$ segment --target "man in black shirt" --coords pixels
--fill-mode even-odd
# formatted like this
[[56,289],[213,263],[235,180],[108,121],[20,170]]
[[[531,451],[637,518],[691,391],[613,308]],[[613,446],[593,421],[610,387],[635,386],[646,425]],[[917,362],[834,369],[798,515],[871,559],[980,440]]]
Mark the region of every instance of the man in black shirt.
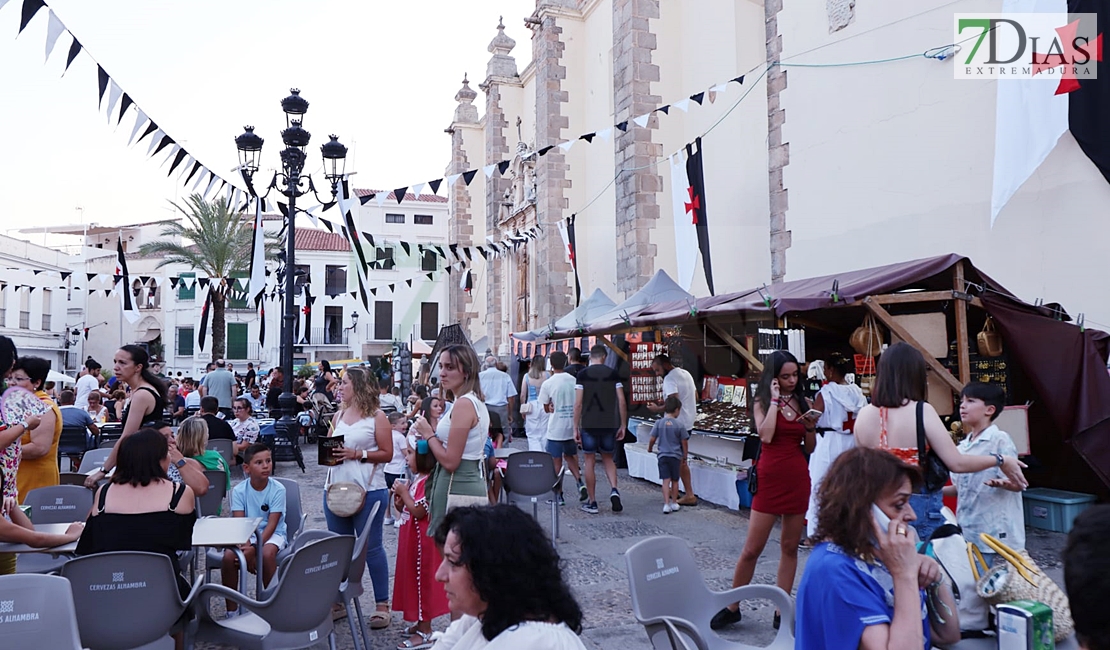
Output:
[[209,440],[220,439],[224,439],[235,441],[235,435],[230,425],[218,416],[219,408],[219,402],[217,398],[213,396],[206,396],[201,399],[199,415],[205,420],[208,426],[209,436]]
[[568,351],[568,356],[569,364],[564,371],[577,378],[579,372],[587,367],[583,362],[582,354],[580,349],[576,347],[571,347]]
[[283,370],[279,367],[275,367],[270,371],[271,379],[267,393],[266,402],[266,406],[270,413],[271,417],[275,417],[279,414],[280,406],[279,398],[283,389],[284,379]]
[[617,473],[613,455],[616,448],[616,441],[624,438],[627,419],[627,407],[622,383],[618,374],[604,363],[607,356],[607,348],[600,343],[590,348],[590,365],[579,372],[576,378],[576,397],[574,418],[577,436],[585,453],[584,474],[588,497],[581,509],[592,514],[598,512],[595,494],[596,477],[594,471],[596,455],[600,451],[611,488],[610,500],[613,512],[621,512],[623,507],[617,485]]
[[248,390],[256,384],[257,376],[252,362],[247,362],[247,372],[244,378],[244,387]]

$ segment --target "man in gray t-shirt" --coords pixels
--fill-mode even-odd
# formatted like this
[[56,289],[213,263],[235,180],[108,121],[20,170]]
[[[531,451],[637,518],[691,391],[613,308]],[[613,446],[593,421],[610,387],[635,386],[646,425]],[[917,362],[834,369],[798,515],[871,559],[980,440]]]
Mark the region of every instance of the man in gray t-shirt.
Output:
[[235,396],[235,382],[234,375],[226,369],[226,361],[220,358],[216,363],[216,369],[206,375],[205,382],[206,395],[218,398],[220,411],[230,415],[233,400]]

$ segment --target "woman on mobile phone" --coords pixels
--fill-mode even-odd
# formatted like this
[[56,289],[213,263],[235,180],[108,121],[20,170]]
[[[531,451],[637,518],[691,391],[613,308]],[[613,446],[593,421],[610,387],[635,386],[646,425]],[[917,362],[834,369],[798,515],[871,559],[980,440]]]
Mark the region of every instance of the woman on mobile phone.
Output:
[[868,650],[895,648],[930,648],[934,645],[946,646],[961,640],[957,609],[947,576],[936,561],[918,552],[910,529],[916,517],[909,500],[922,484],[919,471],[888,452],[858,447],[841,454],[832,465],[819,487],[819,520],[817,535],[820,541],[809,557],[796,600],[796,646],[810,650],[857,648]]
[[[768,359],[755,393],[754,423],[761,442],[761,452],[757,461],[758,487],[753,499],[748,533],[743,550],[734,570],[733,588],[749,584],[776,520],[782,516],[781,552],[776,585],[791,594],[797,568],[798,542],[802,534],[810,490],[809,474],[803,450],[811,454],[815,445],[815,415],[808,413],[810,407],[804,395],[799,376],[800,365],[795,357],[788,351],[774,351]],[[716,613],[710,623],[712,629],[720,629],[742,620],[737,602]],[[778,628],[780,615],[776,612],[774,627]]]

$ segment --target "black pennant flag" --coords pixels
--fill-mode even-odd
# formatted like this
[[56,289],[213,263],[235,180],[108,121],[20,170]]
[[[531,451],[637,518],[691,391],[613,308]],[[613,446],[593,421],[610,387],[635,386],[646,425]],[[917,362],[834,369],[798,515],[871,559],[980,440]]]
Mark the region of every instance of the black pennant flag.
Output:
[[372,235],[364,231],[362,233],[363,236],[368,242],[371,246],[375,246],[375,241]]
[[371,294],[375,296],[377,295],[377,289],[376,287],[370,289]]
[[447,259],[447,255],[442,247],[438,245],[434,245],[435,250],[436,250],[440,257],[441,257],[445,260]]
[[705,93],[703,91],[690,96],[689,98],[698,104],[702,105]]
[[426,273],[426,275],[429,281],[434,280],[434,274],[430,272],[428,273]]
[[135,309],[132,303],[132,294],[129,287],[128,272],[125,255],[122,243],[122,237],[119,237],[117,247],[117,273],[122,276],[123,284],[122,288],[123,304],[123,308],[125,313],[133,311]]
[[578,138],[584,140],[588,143],[592,143],[592,139],[596,136],[596,132],[592,132],[583,135]]
[[133,103],[133,101],[128,94],[124,92],[121,99],[121,104],[117,120],[117,126],[122,120],[124,115],[127,110]]
[[406,255],[407,256],[411,256],[411,251],[409,242],[401,241],[400,244]]
[[472,261],[472,252],[471,247],[467,246],[463,248],[463,251],[468,261]]
[[393,190],[394,197],[398,204],[401,204],[406,194],[408,187],[404,187]]
[[573,269],[575,280],[576,307],[580,304],[581,298],[581,287],[577,262],[577,253],[575,227],[576,215],[574,213],[566,219],[566,226],[570,261]]
[[324,219],[320,219],[320,221],[325,227],[328,231],[334,233],[334,228],[332,222]]
[[391,293],[394,292],[395,288],[395,284],[389,284],[388,287],[388,289]]
[[202,308],[201,319],[198,335],[198,344],[200,349],[203,350],[206,342],[210,308],[212,301],[211,290],[209,290],[206,295],[205,303]]
[[22,9],[22,16],[19,29],[17,35],[22,32],[37,13],[46,4],[41,0],[25,0]]
[[60,277],[63,281],[69,278],[69,276],[73,273],[69,271],[61,271],[60,273]]
[[412,279],[407,279],[406,282],[407,286],[411,288],[412,284]]
[[198,278],[197,281],[202,288],[207,288],[209,284],[209,278],[205,277],[201,277],[203,278]]
[[452,254],[453,254],[457,261],[461,261],[461,257],[458,253],[458,244],[449,244],[448,248]]
[[476,170],[470,170],[462,174],[462,178],[465,184],[469,186],[478,171]]
[[[359,197],[360,205],[364,205],[374,198],[375,198],[376,194],[372,193],[365,196]],[[328,204],[329,208],[331,204]],[[325,206],[325,211],[327,208]]]
[[[1106,26],[1110,20],[1110,5],[1102,0],[1069,0],[1068,5],[1069,15],[1092,14],[1094,25],[1080,25],[1092,33],[1096,28],[1104,31],[1096,36],[1092,54],[1087,55],[1095,67],[1093,75],[1070,79],[1062,78],[1056,91],[1057,95],[1066,94],[1068,99],[1068,127],[1083,152],[1110,183],[1110,131],[1107,127],[1106,117],[1110,112],[1110,56],[1105,54]],[[1085,23],[1089,20],[1085,15],[1078,20]]]
[[483,246],[479,245],[475,247],[483,257],[484,258],[488,260],[489,259],[489,255]]
[[94,273],[86,273],[87,278],[87,282],[91,282],[98,274]]
[[428,186],[432,189],[433,194],[438,195],[438,190],[442,182],[443,178],[439,178],[428,182]]
[[171,289],[175,291],[177,290],[177,286],[180,279],[178,276],[172,276],[169,278],[171,285]]
[[259,312],[259,343],[260,347],[265,345],[266,322],[265,309],[264,292],[259,292],[255,299],[256,308]]
[[500,175],[504,175],[508,169],[510,165],[510,161],[506,160],[498,163],[498,170]]
[[109,77],[106,71],[98,64],[97,68],[98,74],[98,83],[99,91],[98,108],[102,105],[102,101],[108,85]]
[[154,151],[152,155],[156,155],[162,150],[166,147],[170,145],[175,143],[174,139],[170,135],[165,135],[162,140],[159,144]]
[[656,110],[665,114],[669,114],[670,104],[659,107]]
[[81,52],[82,47],[78,40],[74,38],[69,51],[65,67],[62,74],[64,75],[76,57]]
[[150,121],[142,135],[137,139],[136,143],[140,142],[152,133],[159,129],[158,125],[152,121]]
[[622,122],[615,125],[620,131],[625,132],[627,131],[628,126],[628,122],[627,120]]
[[548,152],[554,148],[554,145],[549,145],[542,148],[537,151],[538,156],[545,156]]
[[745,78],[744,74],[730,80],[732,82],[736,82],[741,85],[743,84]]
[[166,176],[171,176],[174,170],[184,159],[188,154],[187,150],[181,149],[176,155],[174,161],[171,165],[169,172]]
[[[702,154],[702,141],[699,136],[694,143],[686,145],[687,155],[686,170],[690,185],[691,205],[697,231],[698,244],[702,259],[707,286],[711,295],[715,295],[710,254],[710,242],[706,212],[706,202]],[[696,147],[697,151],[692,150]]]
[[194,175],[199,171],[202,166],[200,162],[197,161],[183,183],[187,185]]

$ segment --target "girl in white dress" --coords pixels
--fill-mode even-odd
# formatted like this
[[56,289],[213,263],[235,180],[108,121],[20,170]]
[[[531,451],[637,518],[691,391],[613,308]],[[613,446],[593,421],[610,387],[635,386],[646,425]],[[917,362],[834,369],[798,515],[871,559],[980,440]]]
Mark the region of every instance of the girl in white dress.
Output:
[[538,400],[538,396],[542,385],[550,376],[546,369],[546,362],[543,355],[535,355],[532,360],[527,374],[522,381],[520,393],[521,404],[530,404],[528,412],[524,414],[524,425],[530,451],[537,452],[545,451],[545,439],[548,423],[548,414]]

